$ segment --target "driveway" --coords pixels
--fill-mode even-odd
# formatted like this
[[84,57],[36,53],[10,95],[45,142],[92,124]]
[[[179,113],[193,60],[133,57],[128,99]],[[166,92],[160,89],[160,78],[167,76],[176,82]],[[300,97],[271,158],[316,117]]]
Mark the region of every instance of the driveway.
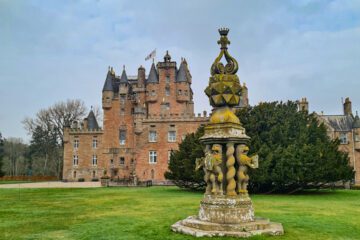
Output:
[[17,183],[11,184],[0,184],[0,188],[90,188],[101,187],[101,186],[100,182],[63,182],[57,181],[59,182],[39,182],[27,183],[23,183],[15,184]]

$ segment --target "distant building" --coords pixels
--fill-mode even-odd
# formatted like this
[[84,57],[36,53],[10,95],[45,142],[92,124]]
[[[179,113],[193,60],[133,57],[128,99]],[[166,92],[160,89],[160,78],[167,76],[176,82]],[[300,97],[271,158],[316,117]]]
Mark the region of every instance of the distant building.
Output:
[[[339,151],[340,150],[348,153],[349,157],[349,164],[354,168],[355,174],[355,184],[360,186],[360,120],[358,114],[354,117],[352,110],[352,104],[349,98],[346,98],[343,104],[343,114],[339,115],[325,115],[322,113],[317,115],[320,122],[324,123],[327,128],[328,136],[332,139],[338,138],[340,141]],[[308,111],[309,104],[306,98],[302,98],[299,102],[299,110]]]
[[[163,62],[153,63],[147,77],[143,66],[139,67],[137,76],[128,76],[124,67],[121,76],[116,75],[113,68],[109,68],[102,92],[102,106],[104,113],[103,119],[104,125],[103,129],[100,128],[92,110],[82,123],[76,123],[64,129],[64,159],[63,178],[70,181],[76,181],[82,178],[86,181],[99,178],[104,175],[104,170],[113,179],[136,179],[140,181],[151,180],[155,183],[161,184],[165,182],[164,174],[167,170],[171,152],[178,149],[178,144],[185,138],[186,134],[194,132],[201,124],[205,124],[209,118],[204,110],[203,114],[195,116],[194,111],[193,92],[191,88],[192,78],[186,60],[183,58],[178,69],[177,62],[171,61],[171,57],[167,51]],[[239,107],[248,105],[247,87],[243,85],[243,96]]]

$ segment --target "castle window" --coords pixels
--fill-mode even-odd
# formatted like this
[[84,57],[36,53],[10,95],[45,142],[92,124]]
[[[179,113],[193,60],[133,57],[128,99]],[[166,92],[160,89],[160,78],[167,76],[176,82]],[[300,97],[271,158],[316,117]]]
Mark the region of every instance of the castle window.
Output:
[[170,88],[166,87],[168,88],[165,88],[165,94],[166,96],[170,96]]
[[134,159],[131,159],[131,165],[134,165]]
[[339,140],[340,140],[340,144],[348,144],[347,134],[345,133],[340,133]]
[[95,150],[97,147],[98,142],[96,138],[93,138],[92,145],[92,146]]
[[93,155],[92,158],[92,165],[95,166],[97,165],[97,155]]
[[75,170],[73,173],[73,178],[76,179],[77,173]]
[[120,101],[123,105],[125,103],[126,99],[126,95],[125,94],[121,94],[120,97]]
[[156,142],[157,140],[157,132],[153,130],[152,130],[150,131],[149,132],[149,142]]
[[170,83],[170,76],[168,74],[166,77],[166,83]]
[[79,139],[74,139],[74,141],[73,145],[74,149],[78,149],[79,147]]
[[152,90],[151,92],[151,96],[156,96],[156,94],[155,90]]
[[175,142],[176,140],[176,131],[169,131],[168,134],[168,142]]
[[170,103],[165,103],[165,108],[166,110],[170,110]]
[[355,141],[358,142],[360,141],[360,135],[356,133],[355,134]]
[[78,157],[79,156],[75,155],[73,157],[73,166],[77,166],[78,164]]
[[124,157],[120,157],[119,159],[119,163],[120,165],[124,165],[125,163],[125,158]]
[[120,145],[125,145],[126,139],[126,130],[119,130],[119,139]]
[[114,160],[112,158],[110,161],[111,166],[112,165],[114,164]]
[[188,91],[186,89],[184,92],[185,97],[186,96],[188,96]]
[[178,95],[182,95],[182,90],[178,90]]
[[149,163],[153,164],[157,163],[157,152],[155,151],[149,151]]
[[120,115],[125,115],[125,108],[121,108],[120,111]]

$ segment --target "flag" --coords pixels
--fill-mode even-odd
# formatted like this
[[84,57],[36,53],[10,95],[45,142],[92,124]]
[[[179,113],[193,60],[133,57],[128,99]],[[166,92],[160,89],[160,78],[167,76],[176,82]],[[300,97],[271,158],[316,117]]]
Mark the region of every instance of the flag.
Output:
[[152,51],[145,59],[146,62],[147,60],[155,58],[156,54],[156,49]]

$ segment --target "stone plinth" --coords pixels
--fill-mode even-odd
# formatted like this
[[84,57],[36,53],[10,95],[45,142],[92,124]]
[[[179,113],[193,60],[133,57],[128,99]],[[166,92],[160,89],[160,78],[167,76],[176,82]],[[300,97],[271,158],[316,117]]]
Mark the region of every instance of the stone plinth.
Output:
[[174,224],[170,227],[173,231],[198,237],[212,237],[219,236],[242,237],[249,237],[255,235],[280,235],[284,234],[283,228],[281,223],[277,223],[271,222],[267,219],[260,218],[256,218],[252,221],[243,223],[235,224],[223,224],[204,221],[195,216],[191,216]]
[[235,224],[240,223],[249,222],[254,220],[254,212],[250,198],[246,197],[233,196],[228,196],[220,195],[222,196],[210,195],[205,195],[203,199],[200,204],[199,217],[200,220],[214,223],[225,224]]
[[215,196],[213,195],[205,195],[200,204],[200,208],[198,216],[191,216],[172,225],[172,230],[176,232],[187,234],[199,237],[206,236],[210,237],[215,236],[249,237],[249,236],[262,234],[275,235],[281,235],[284,233],[282,225],[279,223],[270,222],[269,219],[261,218],[255,218],[251,200],[247,194],[232,197],[224,195]]

